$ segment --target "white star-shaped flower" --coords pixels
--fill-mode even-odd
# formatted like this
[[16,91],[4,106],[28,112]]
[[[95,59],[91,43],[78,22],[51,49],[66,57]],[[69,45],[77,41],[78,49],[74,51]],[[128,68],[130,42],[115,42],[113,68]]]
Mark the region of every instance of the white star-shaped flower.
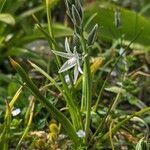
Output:
[[16,116],[21,113],[21,112],[20,108],[16,108],[18,109],[14,109],[11,113],[12,113],[12,116]]
[[74,51],[72,52],[71,52],[67,38],[65,40],[65,49],[67,53],[58,51],[52,51],[54,54],[68,59],[62,66],[59,70],[58,74],[59,73],[61,73],[66,71],[74,67],[74,85],[76,82],[78,77],[79,71],[82,75],[83,73],[83,72],[80,66],[80,58],[81,60],[80,54],[77,53],[76,47],[74,47]]
[[79,138],[81,138],[85,137],[85,131],[81,130],[77,130],[79,131],[77,132],[76,133]]

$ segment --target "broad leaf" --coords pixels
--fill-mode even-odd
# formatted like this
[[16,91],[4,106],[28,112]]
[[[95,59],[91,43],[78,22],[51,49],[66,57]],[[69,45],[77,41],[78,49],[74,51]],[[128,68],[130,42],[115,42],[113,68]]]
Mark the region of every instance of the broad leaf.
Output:
[[[110,40],[117,39],[121,36],[119,35],[123,35],[125,40],[128,41],[130,41],[135,38],[135,37],[142,29],[142,32],[140,36],[136,39],[135,43],[146,46],[150,46],[150,20],[132,11],[122,8],[118,8],[119,7],[114,5],[103,3],[105,4],[101,4],[100,2],[95,2],[90,5],[86,6],[85,11],[85,20],[89,20],[87,19],[93,14],[97,13],[97,14],[93,19],[90,25],[89,29],[91,29],[97,22],[100,28],[99,37],[102,38],[106,40]],[[114,17],[116,10],[117,10],[119,9],[120,13],[121,24],[120,28],[117,28],[115,25],[115,17]]]

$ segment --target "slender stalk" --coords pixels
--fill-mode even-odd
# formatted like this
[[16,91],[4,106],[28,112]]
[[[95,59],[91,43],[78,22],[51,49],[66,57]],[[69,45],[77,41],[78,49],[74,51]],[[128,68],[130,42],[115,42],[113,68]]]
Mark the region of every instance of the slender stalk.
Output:
[[6,2],[6,0],[0,0],[0,5],[1,3],[0,9],[0,13],[1,13],[4,6]]
[[0,135],[0,139],[1,149],[3,146],[3,150],[7,150],[8,148],[8,144],[10,136],[9,134],[10,130],[11,118],[11,111],[15,103],[18,99],[18,98],[20,95],[22,91],[23,86],[21,86],[17,91],[10,102],[8,104],[6,100],[6,110],[4,122],[4,127],[3,131]]
[[110,142],[112,150],[115,150],[113,142],[112,131],[112,129],[113,121],[112,121],[109,128],[109,134]]
[[30,110],[29,113],[30,111],[29,116],[29,117],[27,125],[24,131],[22,136],[17,145],[16,150],[19,150],[22,142],[26,136],[30,128],[32,121],[33,117],[33,113],[35,104],[35,99],[33,96],[32,98],[29,105],[28,110]]
[[100,124],[91,138],[90,141],[91,142],[98,133],[101,133],[104,128],[104,126],[109,115],[112,109],[112,108],[116,102],[117,100],[118,102],[118,94],[117,96],[112,102],[108,109],[107,113],[106,114],[103,118]]
[[87,141],[89,133],[90,123],[91,117],[90,119],[91,105],[91,94],[92,96],[91,91],[91,73],[89,59],[88,53],[88,49],[86,47],[86,43],[84,38],[82,34],[81,40],[83,52],[86,53],[84,54],[88,56],[85,57],[84,64],[83,80],[83,89],[81,106],[81,110],[84,111],[85,109],[86,113],[85,129],[86,136],[85,137],[85,144]]
[[6,122],[4,132],[2,133],[5,133],[1,135],[5,136],[2,138],[4,138],[4,142],[2,148],[3,146],[3,150],[8,150],[10,136],[10,132],[11,120],[12,120],[11,117],[11,110],[9,105],[10,104],[6,102],[6,107],[7,111],[5,112],[7,112],[7,116],[5,118],[5,124]]
[[[111,130],[113,136],[119,129],[120,127],[121,129],[121,125],[122,126],[132,118],[136,116],[139,116],[147,112],[150,112],[150,107],[145,107],[147,108],[143,108],[143,109],[139,111],[134,113],[126,118],[120,122]],[[108,132],[101,138],[101,142],[105,140],[109,137],[109,132]]]

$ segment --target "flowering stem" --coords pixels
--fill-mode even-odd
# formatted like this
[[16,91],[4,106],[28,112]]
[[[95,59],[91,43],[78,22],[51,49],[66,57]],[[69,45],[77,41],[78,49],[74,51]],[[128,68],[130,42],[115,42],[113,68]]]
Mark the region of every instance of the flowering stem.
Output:
[[[69,89],[65,81],[63,74],[60,74],[60,78],[62,82],[63,87],[65,94],[62,95],[65,95],[64,98],[66,101],[68,105],[69,109],[69,110],[73,124],[74,128],[76,129],[76,131],[82,128],[82,124],[80,114],[76,105],[75,104],[75,103]],[[49,0],[46,0],[46,9],[47,13],[48,27],[49,34],[50,36],[53,40],[54,42],[55,40],[53,33],[52,26],[51,15],[51,11],[50,7]],[[58,67],[59,69],[61,65],[61,63],[60,58],[56,55],[56,63]],[[56,50],[56,46],[53,44],[51,45],[50,45],[53,50]]]
[[86,115],[85,128],[85,132],[86,134],[84,143],[85,142],[86,144],[89,133],[90,120],[91,104],[91,75],[90,66],[88,52],[88,48],[86,46],[86,42],[83,36],[83,34],[81,37],[81,41],[83,52],[86,54],[84,55],[88,55],[85,58],[84,63],[83,78],[83,92],[82,96],[83,94],[81,105],[81,109],[82,111],[86,111]]

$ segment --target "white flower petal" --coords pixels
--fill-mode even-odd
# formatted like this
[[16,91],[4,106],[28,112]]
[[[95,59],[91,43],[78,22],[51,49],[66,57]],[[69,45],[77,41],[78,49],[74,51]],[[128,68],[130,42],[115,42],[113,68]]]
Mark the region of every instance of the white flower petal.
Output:
[[68,85],[70,84],[70,79],[68,74],[66,75],[65,76],[65,80]]
[[72,58],[68,60],[68,62],[70,65],[76,63],[77,63],[76,58],[77,57],[72,57]]
[[76,133],[79,138],[81,138],[85,137],[85,131],[81,130],[80,130],[77,132]]
[[77,58],[77,64],[78,70],[82,75],[83,73],[83,72],[80,66],[79,58],[78,60]]
[[66,37],[65,42],[65,49],[68,53],[73,54],[70,50],[69,43],[68,44],[68,39]]
[[77,49],[76,51],[76,46],[75,46],[73,51],[73,55],[74,53],[77,57],[78,56]]
[[70,59],[71,58],[73,54],[63,52],[57,51],[52,51],[54,54],[65,58]]
[[75,57],[72,58],[65,62],[61,68],[60,69],[58,73],[61,73],[70,69],[76,65],[76,59],[73,58]]
[[18,108],[16,109],[11,112],[12,114],[12,116],[18,116],[16,115],[20,114],[21,111],[20,108]]
[[74,69],[74,85],[76,83],[78,76],[79,72],[77,64]]

